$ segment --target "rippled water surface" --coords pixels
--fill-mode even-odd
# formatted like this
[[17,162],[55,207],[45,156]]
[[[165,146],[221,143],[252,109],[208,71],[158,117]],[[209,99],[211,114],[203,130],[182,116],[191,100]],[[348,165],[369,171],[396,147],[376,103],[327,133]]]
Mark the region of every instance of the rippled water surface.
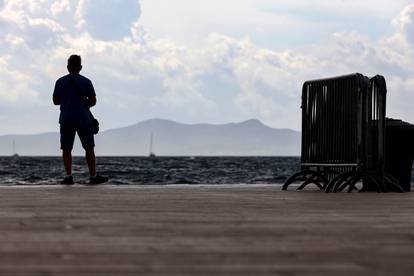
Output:
[[[99,157],[98,162],[98,172],[111,178],[110,184],[128,185],[135,184],[250,184],[266,184],[281,183],[299,168],[299,158],[295,157],[159,157],[155,158],[139,157]],[[64,174],[61,158],[57,157],[0,157],[0,181],[1,185],[22,184],[56,184],[60,181]],[[88,179],[87,169],[84,158],[74,157],[73,174],[77,183],[85,183]]]

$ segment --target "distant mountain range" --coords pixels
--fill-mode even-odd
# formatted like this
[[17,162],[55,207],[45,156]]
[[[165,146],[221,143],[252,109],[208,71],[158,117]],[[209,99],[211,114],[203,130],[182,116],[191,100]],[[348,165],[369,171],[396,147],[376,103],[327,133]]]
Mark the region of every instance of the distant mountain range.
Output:
[[[158,119],[152,119],[126,127],[104,131],[96,136],[97,154],[108,156],[147,156],[149,152],[150,135],[153,134],[153,151],[160,156],[219,156],[223,155],[230,156],[296,156],[300,154],[300,132],[288,129],[276,129],[266,126],[258,120],[253,119],[239,123],[233,123],[217,125],[211,124],[184,124],[168,120]],[[60,155],[59,142],[59,133],[45,133],[34,135],[14,135],[0,136],[0,155],[11,155],[13,139],[16,145],[16,150],[20,155],[51,156]],[[83,154],[77,137],[73,154]]]

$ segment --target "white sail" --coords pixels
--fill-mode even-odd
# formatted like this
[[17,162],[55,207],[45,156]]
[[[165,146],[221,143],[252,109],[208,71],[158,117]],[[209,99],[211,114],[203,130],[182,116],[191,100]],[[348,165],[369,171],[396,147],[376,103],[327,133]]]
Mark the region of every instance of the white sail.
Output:
[[14,157],[18,157],[19,155],[17,154],[16,147],[16,143],[14,139],[13,138],[12,145],[12,156]]
[[151,131],[150,138],[150,146],[149,153],[149,157],[154,157],[156,156],[154,152],[153,151],[153,134]]

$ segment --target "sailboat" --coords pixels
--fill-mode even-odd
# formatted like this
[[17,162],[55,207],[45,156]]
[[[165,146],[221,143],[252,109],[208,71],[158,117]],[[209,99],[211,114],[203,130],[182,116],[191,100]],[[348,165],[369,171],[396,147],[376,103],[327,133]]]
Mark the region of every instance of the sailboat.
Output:
[[16,151],[16,144],[14,139],[13,138],[12,145],[12,157],[16,158],[20,157],[19,156]]
[[150,144],[149,157],[151,158],[155,158],[156,156],[154,152],[153,151],[153,134],[151,131],[150,138]]

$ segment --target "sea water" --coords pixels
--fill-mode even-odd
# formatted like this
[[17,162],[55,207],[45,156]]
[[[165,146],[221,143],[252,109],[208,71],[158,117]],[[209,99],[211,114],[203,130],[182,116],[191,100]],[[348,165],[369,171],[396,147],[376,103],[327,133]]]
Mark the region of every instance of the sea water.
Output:
[[[299,168],[300,158],[296,157],[157,157],[153,158],[145,157],[97,157],[97,169],[99,173],[110,177],[109,184],[122,185],[135,185],[152,184],[156,185],[179,184],[278,184],[282,183]],[[0,157],[0,185],[27,185],[58,184],[64,175],[63,163],[60,157]],[[77,183],[86,183],[88,179],[87,167],[83,157],[73,157],[73,175]]]

